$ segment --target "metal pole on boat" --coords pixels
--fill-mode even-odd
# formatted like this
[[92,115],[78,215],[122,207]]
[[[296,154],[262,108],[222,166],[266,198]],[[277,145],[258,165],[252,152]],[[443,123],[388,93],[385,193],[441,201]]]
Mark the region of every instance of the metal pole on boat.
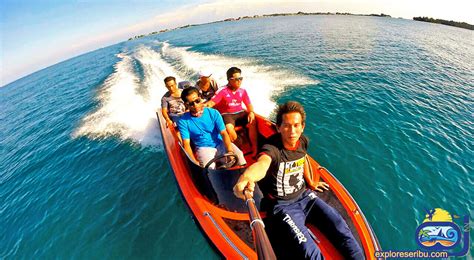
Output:
[[276,259],[274,252],[264,228],[265,226],[261,218],[250,191],[245,188],[244,193],[246,199],[246,203],[249,211],[250,221],[250,226],[252,230],[254,237],[255,244],[258,257],[258,259]]

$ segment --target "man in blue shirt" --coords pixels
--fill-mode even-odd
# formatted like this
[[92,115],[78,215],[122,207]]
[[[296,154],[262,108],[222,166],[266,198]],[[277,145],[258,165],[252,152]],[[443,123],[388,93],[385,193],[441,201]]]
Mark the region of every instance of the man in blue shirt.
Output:
[[[199,165],[204,166],[211,160],[217,156],[227,153],[234,153],[238,158],[240,166],[246,164],[244,156],[242,152],[236,145],[231,142],[227,132],[221,115],[217,110],[210,108],[205,108],[198,89],[194,87],[190,87],[182,90],[181,97],[189,111],[182,115],[178,123],[178,128],[183,140],[183,145],[185,150],[193,161]],[[196,155],[195,157],[191,146],[191,139],[196,147]],[[213,170],[216,166],[213,164],[208,167]]]

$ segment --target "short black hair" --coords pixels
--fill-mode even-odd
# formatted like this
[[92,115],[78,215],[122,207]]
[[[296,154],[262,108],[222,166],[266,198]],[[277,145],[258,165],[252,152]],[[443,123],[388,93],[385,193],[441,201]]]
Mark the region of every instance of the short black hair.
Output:
[[199,90],[195,87],[187,87],[189,88],[185,88],[182,92],[181,94],[181,98],[184,102],[188,102],[187,97],[192,94],[195,93],[199,96],[200,96],[200,94]]
[[277,111],[276,122],[277,126],[281,126],[282,122],[282,118],[284,114],[292,113],[293,112],[299,112],[302,118],[302,124],[304,124],[306,119],[306,114],[303,107],[299,102],[295,101],[289,101],[277,107]]
[[227,79],[229,79],[233,77],[233,74],[237,73],[241,73],[241,69],[240,69],[236,67],[232,67],[228,69],[226,73],[227,77]]
[[165,84],[170,81],[172,80],[176,82],[176,78],[172,76],[167,76],[164,80],[164,82]]
[[178,87],[179,89],[183,89],[188,88],[192,86],[192,83],[188,81],[182,81],[178,83]]

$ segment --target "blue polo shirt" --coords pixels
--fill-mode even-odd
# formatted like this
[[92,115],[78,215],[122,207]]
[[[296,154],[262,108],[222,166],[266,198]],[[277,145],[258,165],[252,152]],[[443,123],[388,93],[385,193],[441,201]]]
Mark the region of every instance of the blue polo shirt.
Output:
[[217,147],[222,141],[220,133],[223,130],[225,130],[225,126],[222,117],[218,111],[214,109],[205,107],[203,113],[200,117],[194,117],[188,112],[181,116],[180,120],[178,122],[178,128],[181,135],[182,139],[190,139],[194,143],[196,147]]

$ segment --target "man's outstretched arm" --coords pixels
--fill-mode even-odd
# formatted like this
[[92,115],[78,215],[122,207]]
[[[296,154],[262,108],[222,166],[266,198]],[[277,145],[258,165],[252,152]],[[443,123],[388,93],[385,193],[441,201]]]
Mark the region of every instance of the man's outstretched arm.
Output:
[[269,169],[272,160],[271,157],[265,154],[261,154],[257,161],[254,164],[250,165],[240,177],[233,189],[235,196],[244,200],[245,200],[245,196],[244,196],[243,192],[246,188],[253,194],[254,189],[255,187],[255,183],[264,178],[268,169]]

